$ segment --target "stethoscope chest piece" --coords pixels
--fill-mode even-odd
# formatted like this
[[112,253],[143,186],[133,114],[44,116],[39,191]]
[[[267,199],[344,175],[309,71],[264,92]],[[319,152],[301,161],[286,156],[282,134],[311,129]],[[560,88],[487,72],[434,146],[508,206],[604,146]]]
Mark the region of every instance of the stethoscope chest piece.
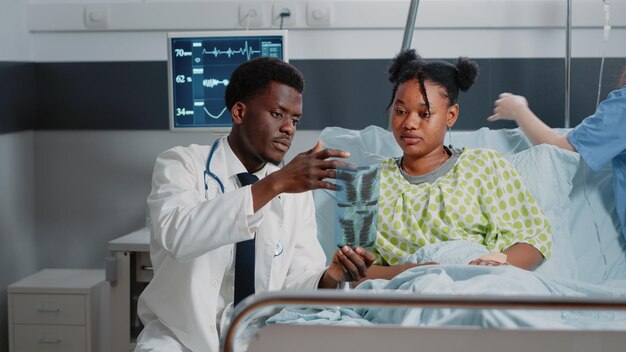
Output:
[[283,246],[281,241],[277,241],[275,248],[274,255],[274,257],[276,257],[283,253]]

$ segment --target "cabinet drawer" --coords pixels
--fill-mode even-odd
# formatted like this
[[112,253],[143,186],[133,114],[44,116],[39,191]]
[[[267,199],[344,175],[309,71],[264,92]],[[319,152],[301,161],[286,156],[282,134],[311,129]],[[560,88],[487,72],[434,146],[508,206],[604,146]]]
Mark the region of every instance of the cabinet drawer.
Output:
[[16,324],[14,327],[14,352],[81,352],[88,351],[86,343],[86,331],[84,326],[66,326],[44,325],[22,325]]
[[150,252],[138,252],[134,255],[136,255],[136,282],[142,282],[147,283],[151,281],[153,277],[153,269],[150,258]]
[[12,294],[13,302],[14,324],[59,324],[84,325],[86,320],[85,303],[85,295],[61,294],[23,294]]

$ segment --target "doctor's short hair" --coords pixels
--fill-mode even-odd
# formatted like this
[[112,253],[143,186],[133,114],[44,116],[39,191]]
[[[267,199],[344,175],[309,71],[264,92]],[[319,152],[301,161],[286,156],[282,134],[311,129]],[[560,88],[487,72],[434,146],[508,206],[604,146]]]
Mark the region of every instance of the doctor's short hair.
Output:
[[479,68],[476,62],[465,57],[459,57],[455,64],[440,60],[426,60],[421,58],[414,49],[409,49],[401,52],[393,59],[388,70],[389,77],[389,81],[394,85],[391,100],[388,108],[392,105],[399,85],[408,81],[413,80],[419,82],[420,88],[426,104],[427,110],[430,111],[430,106],[424,85],[424,81],[429,81],[439,86],[443,87],[446,91],[449,102],[449,106],[455,105],[460,91],[466,92],[474,83],[479,73]]
[[275,82],[286,85],[293,88],[297,91],[302,94],[304,90],[304,78],[301,72],[293,66],[279,59],[270,57],[259,57],[245,62],[236,68],[231,77],[225,92],[225,99],[226,107],[230,110],[237,101],[244,102],[264,92],[271,82]]

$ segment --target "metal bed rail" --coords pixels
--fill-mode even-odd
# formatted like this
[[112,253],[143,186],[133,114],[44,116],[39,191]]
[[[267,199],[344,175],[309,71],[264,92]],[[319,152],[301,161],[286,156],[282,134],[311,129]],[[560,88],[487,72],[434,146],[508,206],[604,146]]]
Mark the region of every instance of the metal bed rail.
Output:
[[240,324],[257,311],[269,307],[282,307],[308,305],[331,306],[367,306],[396,307],[401,306],[427,308],[456,308],[479,309],[526,309],[549,310],[626,310],[626,299],[620,298],[564,297],[494,296],[428,295],[422,295],[402,293],[378,293],[363,291],[353,291],[347,292],[331,290],[320,290],[307,292],[267,292],[248,297],[235,308],[231,321],[222,338],[223,351],[229,352],[233,351],[235,337]]

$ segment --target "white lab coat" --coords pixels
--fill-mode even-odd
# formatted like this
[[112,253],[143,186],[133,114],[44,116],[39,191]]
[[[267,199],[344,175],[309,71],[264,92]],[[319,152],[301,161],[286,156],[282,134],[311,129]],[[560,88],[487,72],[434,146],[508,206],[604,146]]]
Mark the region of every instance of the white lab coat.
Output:
[[[315,289],[325,268],[325,255],[318,241],[312,193],[284,194],[276,198],[254,214],[250,186],[240,187],[235,174],[247,171],[230,148],[225,136],[220,142],[211,162],[211,170],[223,183],[226,191],[223,195],[216,181],[208,177],[208,190],[205,199],[204,172],[210,146],[176,147],[162,153],[157,159],[153,175],[152,190],[148,200],[153,225],[151,239],[151,255],[155,276],[139,298],[138,315],[145,325],[157,319],[187,348],[193,351],[218,351],[218,319],[233,300],[232,289],[226,289],[221,285],[232,285],[232,278],[235,243],[256,237],[255,282],[256,292],[286,289]],[[269,164],[255,175],[261,178],[278,169],[275,165]],[[274,256],[278,241],[284,247],[280,255]],[[139,339],[149,338],[149,333]]]

